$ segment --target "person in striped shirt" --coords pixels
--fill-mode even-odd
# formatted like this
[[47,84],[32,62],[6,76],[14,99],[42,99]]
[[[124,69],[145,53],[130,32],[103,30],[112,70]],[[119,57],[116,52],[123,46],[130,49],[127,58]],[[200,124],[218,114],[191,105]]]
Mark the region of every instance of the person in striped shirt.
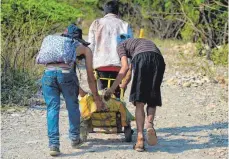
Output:
[[[147,116],[146,125],[147,131],[146,136],[146,140],[149,145],[153,145],[157,144],[157,138],[153,123],[156,110],[156,106],[162,106],[160,86],[162,82],[163,76],[165,69],[165,64],[164,59],[160,51],[155,44],[151,41],[146,39],[140,38],[129,38],[124,34],[118,37],[119,45],[118,43],[117,50],[118,54],[121,60],[121,68],[116,79],[111,88],[106,91],[104,97],[107,101],[118,85],[122,88],[125,88],[130,81],[133,71],[133,76],[131,89],[129,99],[133,104],[136,108],[135,112],[137,128],[137,142],[134,146],[135,151],[144,151],[144,136],[143,134],[145,118],[144,105],[147,104],[146,111],[147,109]],[[131,65],[128,64],[128,58],[132,59],[131,60]],[[120,84],[124,77],[126,80]]]

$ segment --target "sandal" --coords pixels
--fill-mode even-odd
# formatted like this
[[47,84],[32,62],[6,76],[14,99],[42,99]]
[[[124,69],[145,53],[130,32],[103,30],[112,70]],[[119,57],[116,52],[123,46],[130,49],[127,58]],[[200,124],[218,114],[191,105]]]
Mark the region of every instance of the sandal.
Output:
[[148,128],[146,134],[146,140],[148,144],[148,145],[153,146],[157,144],[157,137],[156,132],[154,128]]
[[133,149],[139,152],[141,152],[145,151],[144,142],[143,138],[139,138],[138,137],[137,142],[133,147]]

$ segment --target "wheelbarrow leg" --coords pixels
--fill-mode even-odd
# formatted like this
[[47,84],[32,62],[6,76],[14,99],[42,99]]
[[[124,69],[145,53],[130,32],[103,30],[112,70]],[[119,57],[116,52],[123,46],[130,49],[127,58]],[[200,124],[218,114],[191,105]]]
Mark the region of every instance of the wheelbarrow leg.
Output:
[[91,119],[87,120],[85,120],[81,119],[80,128],[80,137],[82,141],[83,139],[84,143],[87,139],[88,133],[93,131],[93,129],[91,125]]
[[134,131],[131,129],[131,127],[130,122],[128,125],[124,127],[125,141],[127,142],[131,142],[132,140],[132,135]]

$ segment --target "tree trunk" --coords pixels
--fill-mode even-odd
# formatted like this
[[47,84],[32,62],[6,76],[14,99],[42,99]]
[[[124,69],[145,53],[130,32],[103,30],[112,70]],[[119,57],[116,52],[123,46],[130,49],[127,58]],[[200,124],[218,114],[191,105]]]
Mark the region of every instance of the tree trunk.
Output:
[[224,32],[223,43],[224,45],[228,43],[228,23],[227,22],[225,23]]

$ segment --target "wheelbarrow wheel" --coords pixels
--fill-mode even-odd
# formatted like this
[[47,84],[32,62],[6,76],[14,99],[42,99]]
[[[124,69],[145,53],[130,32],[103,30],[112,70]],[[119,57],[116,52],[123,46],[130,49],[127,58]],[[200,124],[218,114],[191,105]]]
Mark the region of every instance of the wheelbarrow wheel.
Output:
[[133,130],[132,130],[130,125],[124,127],[125,141],[127,142],[131,142],[132,140],[132,138]]

